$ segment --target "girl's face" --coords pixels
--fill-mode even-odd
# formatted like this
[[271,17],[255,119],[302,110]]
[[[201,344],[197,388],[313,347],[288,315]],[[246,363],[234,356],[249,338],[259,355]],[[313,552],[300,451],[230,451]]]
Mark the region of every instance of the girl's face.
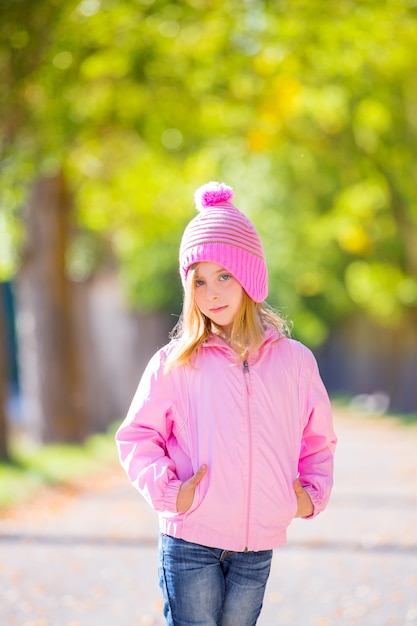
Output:
[[221,326],[227,334],[230,333],[233,322],[242,305],[244,291],[240,283],[226,270],[221,266],[215,263],[209,262],[202,262],[197,265],[194,273],[195,289],[195,302],[202,313],[218,326]]

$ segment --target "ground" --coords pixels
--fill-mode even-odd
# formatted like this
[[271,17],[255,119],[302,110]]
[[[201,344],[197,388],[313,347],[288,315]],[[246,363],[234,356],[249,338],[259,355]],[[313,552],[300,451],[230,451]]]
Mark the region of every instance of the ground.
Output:
[[[272,570],[259,626],[417,626],[417,528],[416,505],[417,475],[417,426],[406,426],[391,418],[366,418],[338,412],[334,420],[339,442],[336,456],[335,487],[327,510],[314,520],[294,520],[289,532],[287,545],[275,551]],[[162,607],[156,573],[157,517],[131,486],[121,469],[115,464],[76,486],[43,491],[34,500],[0,513],[0,626],[163,626]]]

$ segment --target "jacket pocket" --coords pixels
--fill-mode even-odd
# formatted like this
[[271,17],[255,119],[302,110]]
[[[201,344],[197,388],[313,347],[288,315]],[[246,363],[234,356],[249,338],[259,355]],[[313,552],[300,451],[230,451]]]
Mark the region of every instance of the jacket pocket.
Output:
[[296,516],[298,506],[298,502],[296,494],[294,489],[293,487],[292,494],[292,503],[291,501],[292,509],[292,518],[290,519],[294,519]]

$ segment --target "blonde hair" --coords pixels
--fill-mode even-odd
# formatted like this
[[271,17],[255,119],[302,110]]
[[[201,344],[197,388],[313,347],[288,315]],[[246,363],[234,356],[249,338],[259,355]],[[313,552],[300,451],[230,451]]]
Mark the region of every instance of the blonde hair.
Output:
[[[194,264],[189,269],[184,291],[183,310],[178,322],[171,334],[171,339],[177,340],[167,359],[166,369],[185,364],[190,364],[199,347],[213,332],[222,336],[222,328],[216,325],[200,311],[195,301],[195,271],[198,264]],[[256,303],[243,291],[242,304],[233,322],[229,343],[235,352],[238,359],[244,360],[250,352],[256,351],[262,343],[265,330],[269,327],[275,328],[281,335],[290,336],[290,325],[272,309],[266,302]]]

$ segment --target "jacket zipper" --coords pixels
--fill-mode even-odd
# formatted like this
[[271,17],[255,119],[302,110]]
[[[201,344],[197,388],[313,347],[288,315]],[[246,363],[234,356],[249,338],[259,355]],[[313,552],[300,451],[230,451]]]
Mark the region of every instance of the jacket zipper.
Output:
[[245,380],[247,395],[246,394],[247,406],[248,434],[249,465],[248,492],[247,518],[246,521],[246,545],[244,549],[246,553],[249,549],[248,547],[249,541],[250,509],[251,509],[251,498],[252,482],[251,478],[252,474],[252,452],[251,419],[249,406],[250,384],[250,373],[248,361],[244,359],[243,364],[243,371]]

